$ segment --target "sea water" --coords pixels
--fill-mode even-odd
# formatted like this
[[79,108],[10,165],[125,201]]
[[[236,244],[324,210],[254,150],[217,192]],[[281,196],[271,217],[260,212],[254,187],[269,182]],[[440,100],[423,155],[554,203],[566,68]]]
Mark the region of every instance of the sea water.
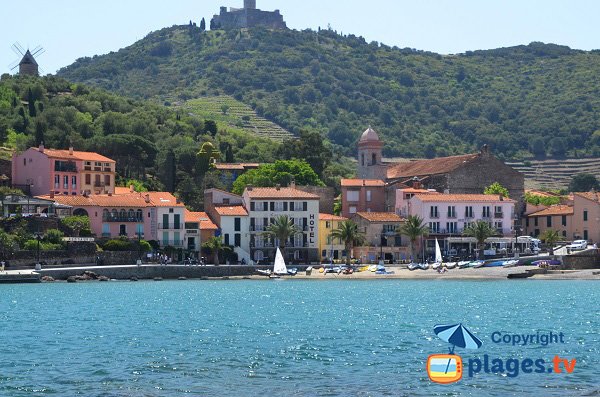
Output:
[[[276,281],[243,281],[178,281],[16,285],[0,286],[0,396],[197,396],[521,396],[587,396],[600,394],[600,283],[592,281],[409,281],[405,280],[333,281],[290,280]],[[444,386],[430,382],[425,366],[429,355],[448,353],[448,345],[434,334],[433,325],[461,323],[484,343],[479,350],[455,349],[465,362],[486,355],[503,359],[552,359],[555,355],[578,360],[572,374],[520,374],[516,377],[482,372],[469,377],[467,372],[458,383]],[[563,332],[565,344],[516,346],[492,342],[492,332],[532,334],[539,332]]]

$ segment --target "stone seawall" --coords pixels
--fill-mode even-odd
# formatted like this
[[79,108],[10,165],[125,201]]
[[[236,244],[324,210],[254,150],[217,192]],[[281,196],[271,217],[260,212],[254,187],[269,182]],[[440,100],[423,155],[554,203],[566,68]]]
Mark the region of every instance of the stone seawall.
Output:
[[236,276],[248,276],[256,274],[255,267],[251,266],[189,266],[171,265],[167,266],[153,265],[147,265],[137,266],[115,266],[48,269],[43,269],[37,272],[44,276],[50,276],[57,280],[65,280],[69,277],[83,274],[87,270],[95,273],[99,276],[104,276],[111,279],[126,280],[130,279],[134,277],[138,279],[153,279],[157,278],[168,279],[177,279],[181,277],[185,277],[190,279],[213,278],[218,278]]

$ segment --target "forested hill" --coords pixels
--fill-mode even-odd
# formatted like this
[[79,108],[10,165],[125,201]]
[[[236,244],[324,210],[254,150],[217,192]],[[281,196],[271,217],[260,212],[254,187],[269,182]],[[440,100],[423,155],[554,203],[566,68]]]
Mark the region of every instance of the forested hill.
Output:
[[385,148],[387,156],[429,157],[473,151],[486,142],[498,153],[512,159],[534,155],[600,155],[599,113],[600,109],[600,53],[574,50],[558,45],[538,43],[522,46],[448,56],[387,46],[350,35],[342,36],[332,31],[268,31],[263,29],[202,32],[194,26],[175,26],[154,32],[132,45],[115,53],[81,59],[58,72],[60,76],[108,89],[132,97],[157,99],[174,103],[193,98],[228,94],[253,107],[259,114],[296,133],[301,129],[317,129],[349,155],[354,149],[357,136],[370,124],[382,134],[388,143]]

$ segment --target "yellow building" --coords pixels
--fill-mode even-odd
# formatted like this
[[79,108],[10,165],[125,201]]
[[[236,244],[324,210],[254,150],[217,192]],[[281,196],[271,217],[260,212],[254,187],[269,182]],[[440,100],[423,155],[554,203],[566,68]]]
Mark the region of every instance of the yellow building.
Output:
[[332,231],[340,226],[340,223],[348,219],[340,216],[326,214],[319,214],[319,250],[322,262],[329,262],[332,256],[334,260],[341,260],[345,255],[345,246],[343,242],[339,241],[339,239],[332,239],[330,235]]

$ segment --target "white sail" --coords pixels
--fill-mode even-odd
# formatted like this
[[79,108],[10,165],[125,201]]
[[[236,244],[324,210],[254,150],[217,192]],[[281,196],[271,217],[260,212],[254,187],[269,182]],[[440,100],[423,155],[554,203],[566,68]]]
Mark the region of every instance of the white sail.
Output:
[[277,275],[287,275],[288,273],[284,258],[279,248],[277,248],[277,251],[275,260],[273,273]]
[[435,258],[435,262],[438,263],[442,263],[443,260],[441,251],[437,238],[436,239],[436,245]]

